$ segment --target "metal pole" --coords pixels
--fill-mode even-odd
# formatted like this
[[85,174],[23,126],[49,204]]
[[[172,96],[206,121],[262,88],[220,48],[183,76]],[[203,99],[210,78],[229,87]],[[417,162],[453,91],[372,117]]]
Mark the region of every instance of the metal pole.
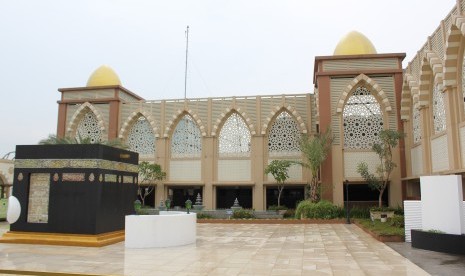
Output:
[[185,68],[185,84],[184,95],[184,99],[186,99],[187,93],[187,78],[188,54],[188,50],[189,32],[189,26],[187,26],[186,33],[186,51]]
[[349,195],[348,191],[349,187],[349,182],[350,181],[346,180],[345,179],[344,184],[346,188],[346,224],[351,224],[350,219],[349,202]]

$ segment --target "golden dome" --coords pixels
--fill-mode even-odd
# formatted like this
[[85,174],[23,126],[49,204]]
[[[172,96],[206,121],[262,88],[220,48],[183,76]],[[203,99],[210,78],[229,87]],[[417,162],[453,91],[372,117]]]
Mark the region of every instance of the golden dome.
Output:
[[114,70],[110,67],[106,65],[102,65],[93,72],[89,78],[87,82],[87,87],[94,86],[104,86],[117,85],[121,85],[121,82],[118,76]]
[[377,53],[375,48],[371,41],[367,37],[361,33],[356,31],[352,31],[347,34],[340,40],[335,49],[333,55],[358,55],[375,54]]

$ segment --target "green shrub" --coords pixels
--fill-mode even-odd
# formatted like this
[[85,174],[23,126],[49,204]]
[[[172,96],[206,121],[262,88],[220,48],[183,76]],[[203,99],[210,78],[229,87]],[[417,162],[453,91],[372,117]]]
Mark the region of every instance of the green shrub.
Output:
[[398,207],[394,209],[394,213],[395,215],[404,216],[404,211],[402,207],[398,206]]
[[395,211],[397,210],[391,207],[371,207],[370,210],[373,211],[386,212]]
[[354,207],[350,209],[350,217],[352,218],[356,218],[363,219],[370,218],[370,209],[368,208],[358,207]]
[[287,209],[283,216],[283,218],[293,218],[295,217],[295,213],[296,213],[295,209]]
[[275,205],[270,205],[267,209],[267,210],[274,211],[282,210],[286,210],[288,209],[287,207],[283,205],[279,206]]
[[197,219],[209,219],[213,218],[213,216],[209,214],[199,213],[197,213]]
[[239,210],[235,210],[232,216],[232,218],[239,219],[244,219],[255,218],[255,215],[254,215],[252,210],[241,209]]
[[311,201],[305,200],[306,201],[301,201],[297,207],[296,212],[296,218],[300,218],[302,216],[306,218],[327,219],[331,219],[336,218],[340,216],[340,208],[334,205],[330,202],[323,200],[317,203],[312,203]]
[[390,219],[389,223],[391,226],[396,227],[404,228],[404,216],[395,215],[394,217]]

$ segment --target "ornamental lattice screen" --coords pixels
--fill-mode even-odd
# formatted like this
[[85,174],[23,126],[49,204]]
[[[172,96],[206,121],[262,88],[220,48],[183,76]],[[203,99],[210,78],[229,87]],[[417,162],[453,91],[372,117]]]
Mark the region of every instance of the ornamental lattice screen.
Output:
[[76,134],[76,138],[81,140],[84,139],[90,139],[91,144],[92,143],[99,143],[101,140],[101,130],[96,116],[92,111],[88,111],[83,117],[79,123],[77,129]]
[[344,142],[344,149],[371,149],[372,145],[379,142],[378,134],[383,128],[383,121],[380,106],[376,99],[366,87],[358,87],[348,99],[344,107],[343,114]]
[[433,88],[432,95],[433,103],[433,119],[434,133],[436,134],[446,130],[446,117],[444,101],[444,96],[442,92],[439,88],[439,85],[435,85]]
[[422,137],[421,132],[420,116],[420,112],[417,108],[413,108],[413,122],[412,126],[413,130],[413,139],[415,144],[421,142]]
[[152,127],[148,121],[144,116],[140,116],[134,124],[131,129],[128,135],[127,142],[130,150],[137,152],[141,155],[154,155],[156,148],[155,142],[155,138]]
[[201,155],[202,146],[201,145],[201,133],[199,128],[193,119],[190,115],[186,114],[182,118],[178,123],[173,133],[171,143],[171,157],[174,158],[199,158]]
[[300,134],[299,129],[297,123],[291,115],[287,112],[283,110],[276,118],[269,132],[268,137],[268,151],[270,156],[301,155],[299,143],[300,139]]
[[219,155],[222,157],[249,157],[251,149],[251,135],[249,130],[246,124],[242,118],[236,113],[232,113],[225,122],[220,132],[219,137]]

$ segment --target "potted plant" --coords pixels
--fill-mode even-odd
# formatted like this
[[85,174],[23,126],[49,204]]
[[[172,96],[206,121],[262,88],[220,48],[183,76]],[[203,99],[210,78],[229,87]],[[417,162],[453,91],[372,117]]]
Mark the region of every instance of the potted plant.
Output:
[[395,209],[388,207],[374,207],[370,208],[370,216],[372,220],[376,219],[380,220],[384,217],[389,218],[393,218],[395,214]]

